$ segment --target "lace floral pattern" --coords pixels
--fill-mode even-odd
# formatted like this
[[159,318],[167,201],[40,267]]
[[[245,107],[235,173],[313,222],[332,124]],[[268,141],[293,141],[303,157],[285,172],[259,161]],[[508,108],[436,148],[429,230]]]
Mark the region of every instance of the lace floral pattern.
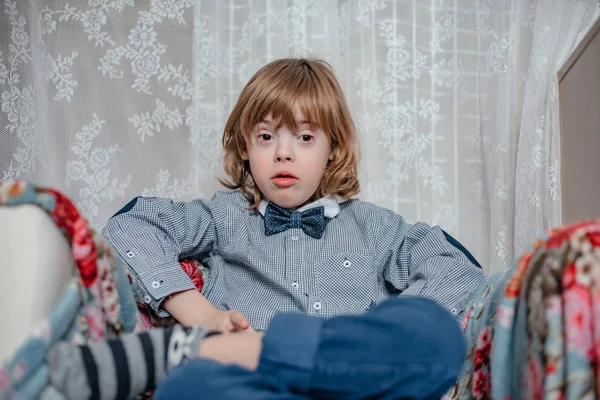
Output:
[[170,196],[178,200],[212,196],[220,186],[215,178],[222,176],[221,139],[223,126],[242,86],[265,63],[281,56],[324,56],[337,71],[357,124],[361,143],[361,198],[392,209],[411,221],[420,220],[441,226],[466,245],[488,272],[503,271],[522,250],[519,244],[530,243],[549,226],[557,226],[560,214],[556,71],[575,45],[575,39],[588,27],[597,4],[591,0],[574,2],[523,0],[438,0],[428,3],[367,0],[314,1],[304,0],[259,2],[196,0],[96,0],[68,1],[0,0],[0,44],[0,179],[43,182],[68,194],[96,230],[128,200],[140,194]]

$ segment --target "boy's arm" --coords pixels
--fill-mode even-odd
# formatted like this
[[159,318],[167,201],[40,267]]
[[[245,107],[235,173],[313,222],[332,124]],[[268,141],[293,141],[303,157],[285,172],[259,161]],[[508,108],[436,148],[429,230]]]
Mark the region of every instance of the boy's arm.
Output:
[[448,242],[442,230],[438,226],[431,227],[423,223],[409,224],[400,216],[390,211],[381,220],[380,232],[384,232],[377,241],[377,246],[388,247],[379,249],[379,254],[388,254],[389,258],[384,271],[384,279],[401,291],[401,295],[409,295],[426,297],[434,299],[456,316],[464,310],[474,291],[479,287],[484,277],[483,270],[471,262],[463,252]]
[[201,326],[205,327],[210,324],[208,322],[218,310],[196,289],[188,290],[176,293],[167,297],[162,304],[162,308],[175,318],[179,323],[185,326]]
[[[189,202],[177,202],[164,198],[139,198],[134,199],[109,220],[102,234],[109,244],[116,250],[138,282],[145,301],[150,305],[159,316],[168,316],[170,310],[177,320],[190,318],[194,321],[213,308],[196,289],[190,278],[182,269],[179,263],[180,258],[195,258],[200,259],[216,246],[216,229],[209,201],[197,200]],[[163,301],[172,294],[172,303],[164,308]]]
[[185,326],[201,326],[207,329],[225,332],[240,331],[248,329],[252,330],[247,320],[240,311],[223,311],[216,309],[198,290],[192,289],[182,292],[180,292],[168,297],[163,304],[163,308],[168,312],[181,324]]

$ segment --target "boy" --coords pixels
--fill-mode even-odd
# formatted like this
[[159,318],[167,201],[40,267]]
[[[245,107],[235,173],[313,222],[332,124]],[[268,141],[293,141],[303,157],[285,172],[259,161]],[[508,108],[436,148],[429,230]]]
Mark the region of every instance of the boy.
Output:
[[[329,66],[317,60],[285,59],[267,64],[248,82],[230,116],[224,132],[225,170],[231,179],[223,183],[234,191],[217,193],[214,199],[177,202],[160,198],[136,198],[111,218],[102,235],[118,251],[140,283],[146,301],[161,316],[173,315],[183,325],[200,325],[208,329],[227,331],[248,329],[265,330],[275,313],[293,311],[320,316],[359,314],[385,299],[395,296],[416,295],[434,299],[455,316],[459,315],[483,278],[483,272],[446,239],[442,230],[422,223],[410,224],[394,212],[352,198],[359,190],[357,175],[356,133],[342,90]],[[177,263],[182,258],[196,258],[206,267],[205,283],[201,295]]]

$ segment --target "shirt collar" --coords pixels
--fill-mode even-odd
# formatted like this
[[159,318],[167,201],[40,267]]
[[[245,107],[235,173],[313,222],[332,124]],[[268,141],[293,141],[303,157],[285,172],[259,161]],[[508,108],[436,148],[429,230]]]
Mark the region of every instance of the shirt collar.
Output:
[[[324,208],[324,213],[325,217],[329,218],[333,218],[337,216],[340,210],[339,204],[344,201],[341,197],[332,195],[330,195],[310,203],[296,210],[300,212],[305,211],[309,209],[321,206],[325,207]],[[258,209],[261,215],[265,216],[265,211],[269,202],[267,199],[262,199],[260,203]]]

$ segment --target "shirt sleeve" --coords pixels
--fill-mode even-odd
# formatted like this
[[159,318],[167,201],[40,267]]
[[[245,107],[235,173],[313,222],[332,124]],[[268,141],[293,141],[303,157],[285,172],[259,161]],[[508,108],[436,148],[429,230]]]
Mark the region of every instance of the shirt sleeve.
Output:
[[109,220],[102,232],[103,236],[125,262],[138,283],[145,300],[159,316],[164,317],[170,315],[161,306],[162,301],[168,296],[174,293],[195,288],[194,284],[179,264],[179,260],[185,258],[194,258],[200,260],[212,251],[216,244],[216,229],[210,206],[211,201],[197,200],[186,202],[176,202],[167,198],[149,198],[139,197],[134,199]]
[[483,270],[471,262],[465,254],[448,242],[442,230],[437,226],[431,227],[423,223],[409,224],[400,216],[390,211],[383,214],[381,224],[380,237],[377,242],[380,254],[386,254],[388,258],[383,272],[385,280],[405,295],[428,297],[436,301],[451,312],[454,316],[458,316],[466,307],[472,295],[483,281],[484,277]]

